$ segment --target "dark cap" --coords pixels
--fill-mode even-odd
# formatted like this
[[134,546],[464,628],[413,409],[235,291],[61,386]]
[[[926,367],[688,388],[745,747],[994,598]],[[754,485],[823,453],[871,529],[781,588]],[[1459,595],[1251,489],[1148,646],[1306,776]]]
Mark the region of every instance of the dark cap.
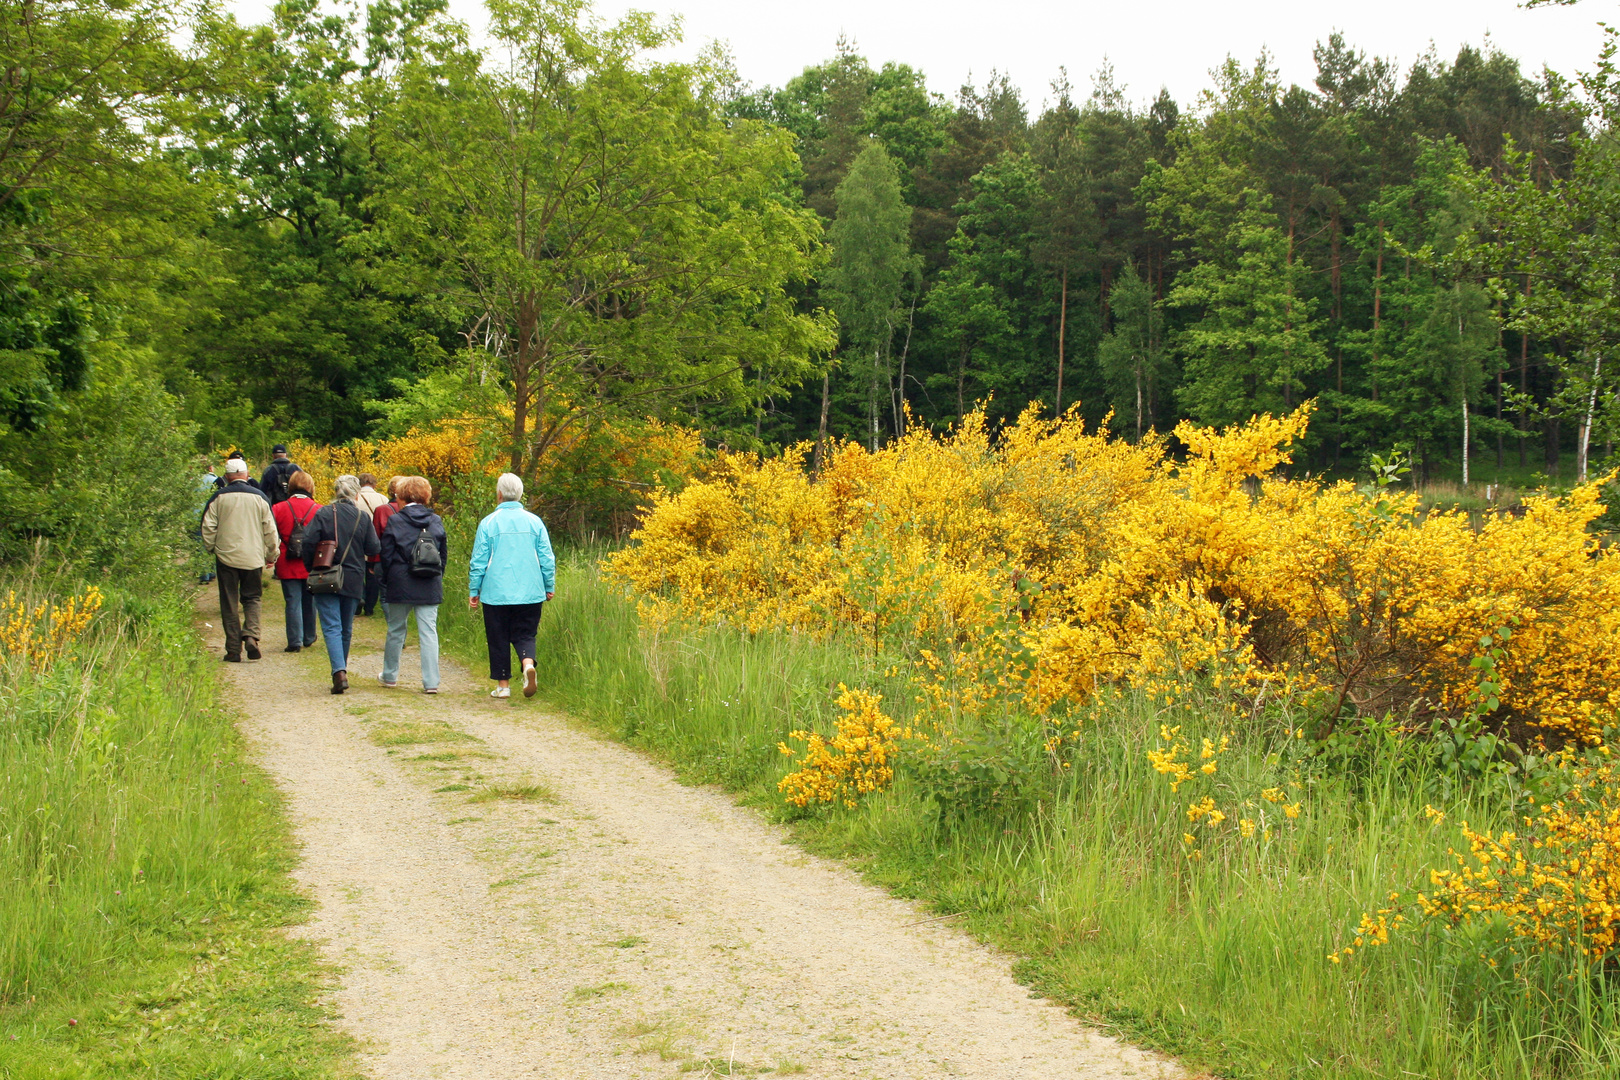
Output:
[[277,444],[272,447],[272,454],[285,454],[288,452],[285,444]]

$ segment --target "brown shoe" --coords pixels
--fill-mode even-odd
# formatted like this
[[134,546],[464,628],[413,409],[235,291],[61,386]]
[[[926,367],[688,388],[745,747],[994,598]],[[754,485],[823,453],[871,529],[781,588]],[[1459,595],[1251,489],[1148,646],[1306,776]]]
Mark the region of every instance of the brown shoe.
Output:
[[257,660],[261,659],[261,653],[257,641],[253,639],[247,639],[244,643],[246,655],[249,660]]
[[348,679],[344,670],[339,670],[332,673],[332,694],[343,694],[348,688]]

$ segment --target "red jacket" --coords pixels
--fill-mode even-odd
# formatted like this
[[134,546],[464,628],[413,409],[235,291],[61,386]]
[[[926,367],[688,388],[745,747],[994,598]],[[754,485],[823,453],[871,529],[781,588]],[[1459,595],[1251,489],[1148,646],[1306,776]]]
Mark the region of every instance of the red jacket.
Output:
[[288,499],[272,507],[272,512],[280,538],[280,550],[274,569],[275,577],[280,580],[307,579],[309,570],[302,560],[287,558],[287,542],[296,521],[305,525],[307,532],[320,505],[301,493],[296,493]]
[[[376,532],[380,542],[390,518],[401,508],[396,502],[391,501],[378,507],[373,514],[373,521]],[[380,561],[380,555],[368,557],[368,562],[376,563]]]

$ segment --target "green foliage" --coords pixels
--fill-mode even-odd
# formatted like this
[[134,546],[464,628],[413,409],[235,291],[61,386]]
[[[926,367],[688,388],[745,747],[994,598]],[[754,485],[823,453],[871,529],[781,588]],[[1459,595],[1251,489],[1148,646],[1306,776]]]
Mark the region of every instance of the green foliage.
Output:
[[384,289],[371,269],[365,204],[378,186],[375,117],[397,91],[389,71],[411,53],[411,38],[444,0],[369,5],[363,28],[359,10],[329,14],[312,0],[277,4],[271,23],[244,34],[244,72],[211,95],[211,110],[195,136],[200,166],[232,187],[236,198],[221,202],[209,237],[219,245],[220,270],[197,284],[191,293],[199,318],[175,346],[213,394],[246,397],[280,429],[317,441],[342,441],[366,432],[369,400],[382,397],[417,369],[423,351],[442,352],[454,330],[432,306]]
[[1005,154],[972,179],[972,196],[957,206],[961,221],[950,243],[951,262],[924,304],[941,344],[954,359],[954,370],[946,368],[930,379],[930,386],[955,395],[957,411],[950,419],[961,418],[975,401],[989,394],[1000,395],[998,414],[1016,412],[1027,400],[1045,351],[1045,319],[1054,298],[1053,280],[1038,269],[1031,248],[1039,227],[1038,210],[1044,199],[1039,168],[1028,154]]
[[902,290],[916,269],[909,242],[909,212],[902,201],[898,171],[881,144],[873,144],[862,150],[836,191],[837,217],[830,232],[832,251],[825,288],[849,345],[847,366],[867,383],[870,443],[875,450],[879,429],[880,405],[891,411],[892,431],[903,431],[904,424],[898,408],[899,391],[889,352],[899,314]]
[[1115,326],[1099,345],[1097,361],[1106,382],[1115,415],[1115,426],[1139,439],[1154,425],[1174,386],[1174,367],[1163,340],[1163,319],[1146,283],[1137,273],[1134,264],[1128,261],[1111,295]]
[[[187,428],[176,424],[176,403],[151,376],[117,375],[105,369],[90,387],[72,396],[42,430],[22,433],[0,426],[0,560],[22,558],[41,540],[49,540],[48,550],[71,558],[88,570],[135,576],[158,570],[191,548],[186,534],[195,527],[204,496],[197,487],[201,473]],[[120,350],[110,346],[95,350],[108,369],[121,358]]]
[[826,319],[799,311],[789,288],[817,268],[820,226],[814,215],[782,198],[782,179],[793,171],[788,134],[755,121],[726,122],[716,101],[725,74],[714,66],[646,63],[641,55],[673,40],[670,31],[637,14],[610,30],[595,26],[581,3],[501,0],[490,5],[492,37],[510,58],[506,67],[487,64],[458,24],[439,23],[420,55],[402,64],[398,97],[385,108],[375,134],[388,181],[368,203],[377,218],[376,241],[388,254],[383,277],[397,289],[430,295],[469,331],[469,350],[486,352],[497,364],[514,400],[509,445],[511,469],[527,475],[554,445],[607,416],[658,414],[694,400],[743,400],[801,382],[832,342]]

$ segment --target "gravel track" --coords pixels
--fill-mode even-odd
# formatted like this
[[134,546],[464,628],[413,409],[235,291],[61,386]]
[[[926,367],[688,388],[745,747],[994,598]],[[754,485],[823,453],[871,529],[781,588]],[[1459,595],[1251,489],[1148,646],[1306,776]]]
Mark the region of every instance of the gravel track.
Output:
[[[413,637],[396,690],[379,686],[382,618],[357,620],[349,694],[330,695],[322,645],[295,657],[279,652],[279,597],[266,590],[265,660],[225,666],[260,760],[285,790],[303,859],[295,875],[317,902],[316,915],[303,929],[344,972],[331,1002],[342,1026],[362,1041],[362,1069],[379,1080],[640,1077],[789,1074],[823,1077],[1133,1078],[1181,1076],[1174,1064],[1091,1031],[1012,980],[1008,960],[830,862],[789,845],[783,832],[715,790],[680,786],[668,770],[622,746],[594,738],[544,710],[488,698],[488,684],[447,660],[441,695],[420,695]],[[528,798],[472,799],[501,788]]]

